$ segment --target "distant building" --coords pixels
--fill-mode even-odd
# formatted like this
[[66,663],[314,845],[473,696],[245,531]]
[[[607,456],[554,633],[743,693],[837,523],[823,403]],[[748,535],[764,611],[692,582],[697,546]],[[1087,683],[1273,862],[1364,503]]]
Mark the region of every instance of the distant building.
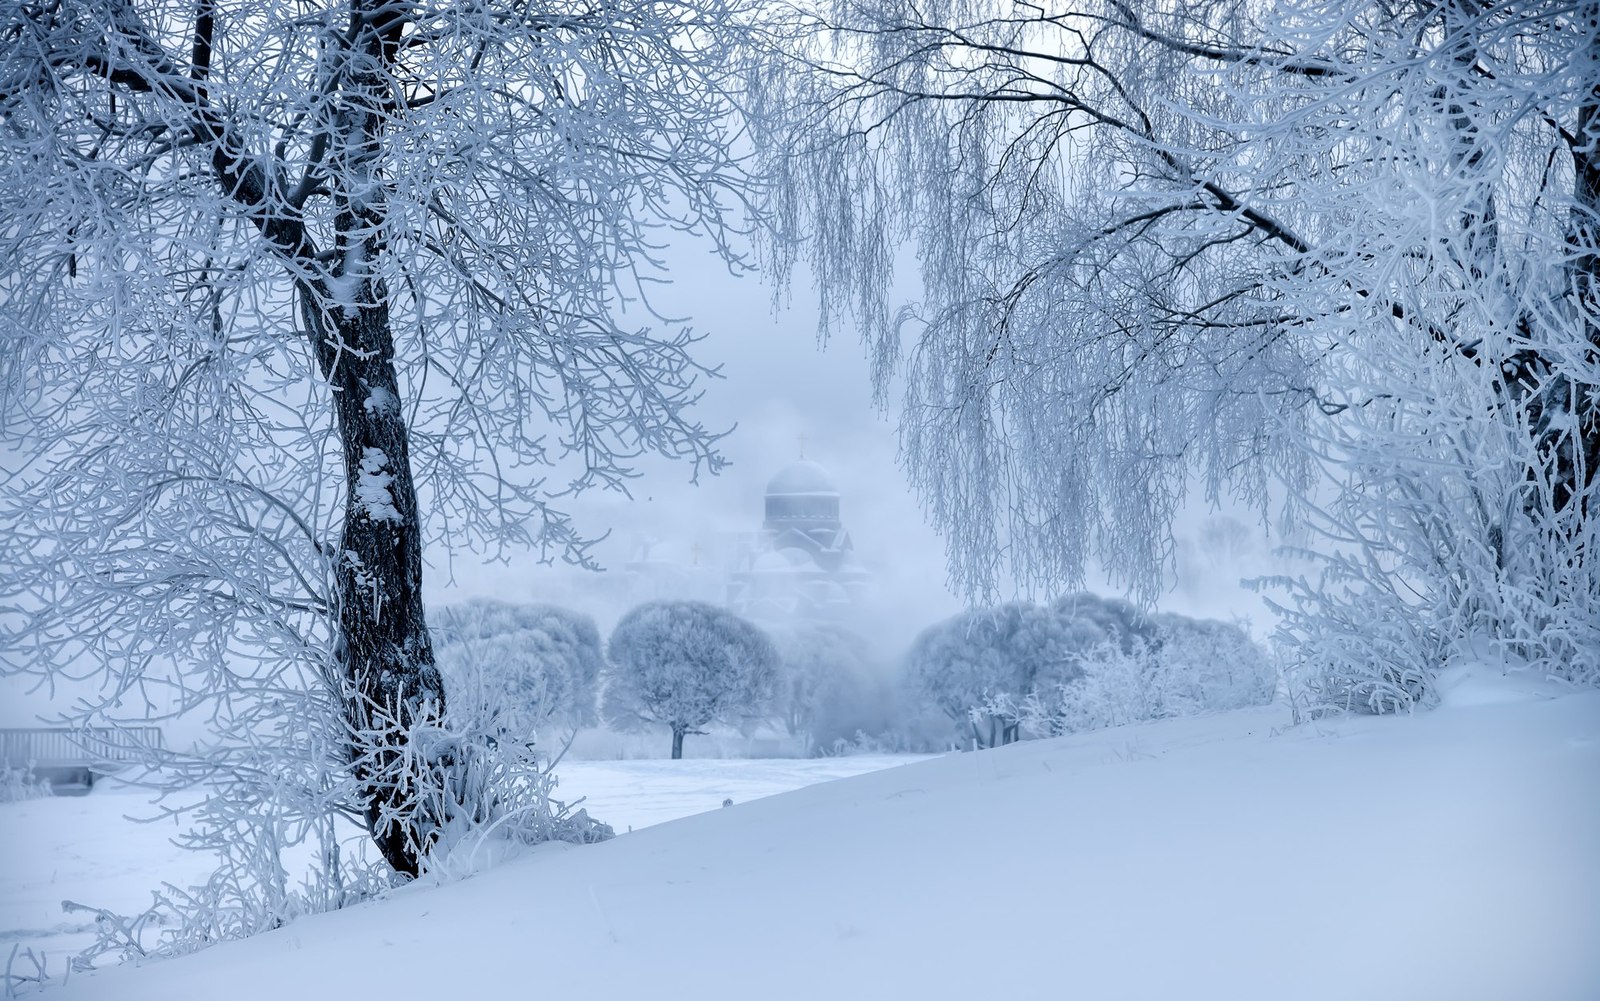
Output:
[[773,622],[795,619],[826,620],[844,618],[863,598],[870,587],[871,573],[855,558],[853,542],[840,517],[840,495],[829,473],[817,463],[801,459],[781,469],[766,487],[762,530],[738,556],[727,584],[727,606],[756,621]]
[[671,538],[639,534],[632,544],[630,558],[620,564],[617,573],[583,578],[586,589],[608,602],[625,607],[657,599],[691,599],[723,604],[746,617],[769,625],[794,620],[840,620],[858,608],[871,587],[872,574],[856,557],[853,542],[841,519],[841,496],[826,468],[802,458],[784,467],[769,481],[764,495],[761,530],[706,532],[695,537]]

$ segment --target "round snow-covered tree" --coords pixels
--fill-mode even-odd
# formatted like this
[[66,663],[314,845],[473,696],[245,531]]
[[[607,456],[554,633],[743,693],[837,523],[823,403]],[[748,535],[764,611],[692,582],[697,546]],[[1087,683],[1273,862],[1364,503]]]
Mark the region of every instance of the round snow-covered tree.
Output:
[[1051,606],[1052,611],[1065,620],[1064,626],[1079,635],[1083,650],[1101,641],[1109,641],[1124,653],[1131,653],[1138,645],[1149,645],[1155,641],[1155,625],[1152,617],[1143,613],[1128,600],[1103,597],[1087,591],[1059,597]]
[[1156,701],[1151,716],[1161,717],[1238,708],[1271,702],[1277,683],[1276,669],[1264,652],[1241,627],[1214,620],[1198,620],[1176,615],[1154,616]]
[[1232,709],[1271,702],[1276,688],[1276,669],[1270,660],[1242,629],[1229,624],[1171,614],[1129,616],[1126,604],[1086,594],[1057,601],[1052,608],[1071,633],[1085,641],[1072,655],[1077,674],[1062,680],[1044,680],[1018,698],[1005,693],[993,693],[970,713],[974,719],[998,719],[1024,736],[1054,736],[1135,722]]
[[640,604],[621,619],[610,637],[608,653],[612,666],[602,708],[608,723],[626,730],[645,724],[664,724],[672,731],[672,759],[682,758],[683,738],[712,722],[727,722],[759,714],[770,704],[776,684],[779,658],[771,640],[756,626],[732,612],[704,602],[668,600]]
[[502,732],[532,736],[540,726],[577,727],[596,723],[596,700],[599,677],[604,660],[598,629],[590,616],[557,606],[544,604],[519,605],[491,600],[477,600],[444,608],[436,616],[437,657],[455,711],[479,714]]
[[972,736],[980,748],[1017,740],[1017,727],[1001,716],[979,711],[996,701],[1020,701],[1043,686],[1061,684],[1079,675],[1081,653],[1107,642],[1107,633],[1090,621],[1070,618],[1025,602],[1017,602],[963,612],[925,630],[914,642],[906,663],[907,682],[914,692],[959,723],[970,723]]

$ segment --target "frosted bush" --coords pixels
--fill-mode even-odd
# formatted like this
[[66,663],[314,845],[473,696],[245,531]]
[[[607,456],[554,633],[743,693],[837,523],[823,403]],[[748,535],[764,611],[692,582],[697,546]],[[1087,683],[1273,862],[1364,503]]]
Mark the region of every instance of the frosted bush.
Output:
[[913,698],[936,708],[961,725],[970,727],[970,740],[979,748],[1012,742],[1019,736],[1011,715],[985,713],[982,708],[992,699],[1016,703],[1041,687],[1053,685],[1077,675],[1080,653],[1109,641],[1107,632],[1097,623],[1065,616],[1024,602],[1017,602],[961,613],[922,631],[906,657],[905,684]]
[[1150,718],[1162,718],[1269,703],[1273,698],[1277,687],[1277,671],[1262,649],[1239,627],[1212,620],[1196,620],[1171,615],[1155,617],[1153,634],[1155,639],[1150,657],[1154,661],[1150,691]]
[[1171,615],[1152,618],[1149,638],[1124,643],[1108,641],[1080,656],[1077,678],[1042,686],[1019,697],[1005,693],[990,694],[975,711],[975,716],[1004,718],[1025,737],[1055,736],[1145,721],[1241,708],[1272,702],[1276,689],[1276,670],[1262,651],[1241,629],[1220,622],[1191,620]]
[[[124,960],[183,955],[220,942],[278,928],[301,916],[339,909],[373,897],[404,881],[388,865],[365,852],[365,839],[346,805],[348,773],[317,764],[317,757],[308,753],[298,761],[275,755],[268,770],[237,769],[242,778],[194,807],[191,829],[178,837],[179,844],[213,853],[219,862],[206,882],[185,888],[163,883],[148,909],[132,916],[73,902],[68,907],[95,915],[98,940],[71,962],[74,969],[90,969],[102,957]],[[613,830],[555,795],[557,781],[549,765],[530,745],[498,739],[469,719],[417,725],[404,746],[421,760],[406,766],[413,779],[409,817],[375,818],[421,830],[428,843],[418,852],[426,859],[424,872],[447,878],[465,876],[509,847],[552,841],[591,843],[611,838]],[[308,857],[298,868],[289,861],[291,851]],[[368,744],[371,753],[383,753],[383,745]]]
[[48,781],[36,777],[29,767],[12,768],[0,766],[0,803],[8,803],[43,797],[51,795],[51,787]]

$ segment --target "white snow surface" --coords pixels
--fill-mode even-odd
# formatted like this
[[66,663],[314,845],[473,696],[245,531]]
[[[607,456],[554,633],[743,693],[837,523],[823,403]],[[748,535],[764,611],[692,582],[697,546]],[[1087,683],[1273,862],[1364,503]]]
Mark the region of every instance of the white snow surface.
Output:
[[[0,806],[0,963],[15,945],[48,956],[51,971],[60,972],[70,956],[93,944],[93,914],[62,912],[64,899],[129,915],[145,910],[162,881],[184,888],[203,881],[213,864],[211,856],[181,849],[170,840],[181,831],[173,821],[139,822],[156,814],[147,792],[103,780],[90,795],[34,799]],[[739,803],[820,782],[924,759],[923,755],[864,755],[821,759],[714,759],[599,761],[564,760],[557,769],[560,797],[576,801],[620,833],[718,808],[727,798]],[[365,851],[365,836],[355,836],[345,851]],[[481,849],[473,859],[494,855]]]
[[712,811],[583,848],[549,847],[455,883],[404,887],[387,898],[182,959],[76,977],[54,997],[137,999],[224,997],[237,1001],[307,997],[492,998],[524,995],[717,999],[966,999],[995,996],[1096,999],[1594,1001],[1600,987],[1600,692],[1546,698],[1475,683],[1460,684],[1442,709],[1408,718],[1345,718],[1292,727],[1282,706],[1128,727],[931,760]]

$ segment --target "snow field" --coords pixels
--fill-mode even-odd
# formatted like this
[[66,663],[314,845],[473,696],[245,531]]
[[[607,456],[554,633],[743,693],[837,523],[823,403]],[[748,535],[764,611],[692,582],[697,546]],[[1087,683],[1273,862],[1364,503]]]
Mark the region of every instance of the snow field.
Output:
[[943,758],[816,786],[656,826],[596,847],[552,846],[453,884],[408,886],[385,899],[173,961],[74,978],[58,998],[172,999],[226,996],[235,1001],[308,996],[426,998],[540,995],[722,999],[1057,997],[1263,1001],[1594,1001],[1600,983],[1600,692],[1551,699],[1479,697],[1418,717],[1337,719],[1292,728],[1282,706],[1142,725]]
[[[164,881],[183,887],[202,881],[211,867],[210,857],[183,850],[170,842],[179,829],[171,820],[142,824],[128,818],[151,816],[147,793],[102,783],[90,796],[42,798],[0,806],[0,962],[16,944],[49,955],[53,972],[64,968],[66,958],[93,942],[93,915],[62,913],[61,902],[68,899],[128,915],[149,906],[151,891]],[[557,770],[562,798],[582,798],[591,815],[612,825],[619,834],[719,807],[726,798],[740,803],[814,783],[920,760],[919,756],[876,755],[818,759],[711,759],[604,761],[563,761]]]

